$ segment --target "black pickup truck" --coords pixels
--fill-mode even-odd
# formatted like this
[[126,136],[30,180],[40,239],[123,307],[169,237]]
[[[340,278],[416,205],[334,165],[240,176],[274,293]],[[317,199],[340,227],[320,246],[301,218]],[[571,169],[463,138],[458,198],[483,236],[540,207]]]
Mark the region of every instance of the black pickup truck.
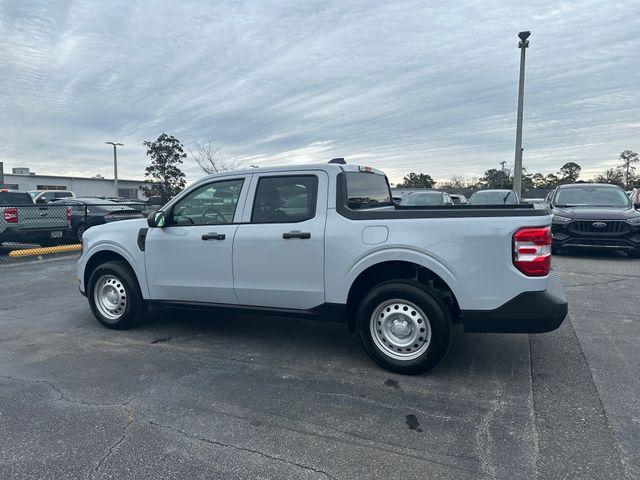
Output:
[[0,245],[5,242],[28,243],[38,244],[44,246],[60,243],[63,237],[70,228],[70,211],[67,207],[44,204],[34,204],[31,195],[25,191],[2,189],[0,193]]
[[635,210],[631,201],[622,188],[607,184],[584,184],[562,185],[557,187],[550,199],[553,214],[552,227],[552,252],[556,253],[563,248],[589,248],[623,250],[631,256],[640,257],[640,211]]

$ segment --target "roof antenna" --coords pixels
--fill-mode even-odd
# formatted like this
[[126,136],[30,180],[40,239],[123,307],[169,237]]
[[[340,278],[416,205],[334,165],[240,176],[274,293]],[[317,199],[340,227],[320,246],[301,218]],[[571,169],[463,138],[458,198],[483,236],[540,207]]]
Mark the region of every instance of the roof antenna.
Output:
[[347,163],[344,158],[333,158],[327,163],[332,164],[337,164],[344,165]]

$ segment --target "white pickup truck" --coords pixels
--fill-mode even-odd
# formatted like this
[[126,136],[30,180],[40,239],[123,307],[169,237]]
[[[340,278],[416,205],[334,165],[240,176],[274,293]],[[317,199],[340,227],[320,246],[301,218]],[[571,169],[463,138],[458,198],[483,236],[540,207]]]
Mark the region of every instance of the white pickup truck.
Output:
[[350,332],[357,332],[367,353],[381,366],[400,373],[419,373],[435,366],[445,355],[452,339],[452,323],[462,323],[466,331],[537,333],[556,329],[568,313],[564,288],[550,265],[550,211],[525,205],[415,207],[394,205],[385,174],[369,167],[333,163],[227,172],[205,177],[177,196],[146,220],[130,220],[94,227],[83,236],[83,251],[78,263],[79,289],[87,297],[95,317],[106,327],[120,329],[131,327],[150,305],[204,309],[221,308],[311,317],[327,321],[347,322]]

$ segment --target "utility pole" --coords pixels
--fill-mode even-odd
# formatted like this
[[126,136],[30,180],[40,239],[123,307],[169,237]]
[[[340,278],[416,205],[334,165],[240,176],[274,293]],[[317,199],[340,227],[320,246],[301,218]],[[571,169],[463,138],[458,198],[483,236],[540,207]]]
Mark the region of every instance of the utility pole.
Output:
[[521,198],[522,182],[522,136],[523,114],[524,81],[525,69],[525,53],[529,45],[528,39],[530,35],[530,31],[523,31],[518,34],[519,40],[518,47],[520,50],[520,62],[519,83],[518,98],[517,121],[515,155],[514,176],[514,190],[519,198]]
[[117,146],[123,146],[123,143],[105,142],[105,144],[109,144],[113,146],[114,169],[114,181],[115,197],[119,196],[118,191],[119,193],[118,184],[117,161]]

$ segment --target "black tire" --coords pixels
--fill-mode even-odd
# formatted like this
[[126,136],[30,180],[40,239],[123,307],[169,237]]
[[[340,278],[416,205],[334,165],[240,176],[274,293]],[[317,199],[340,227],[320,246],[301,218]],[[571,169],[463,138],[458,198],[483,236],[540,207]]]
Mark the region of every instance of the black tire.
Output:
[[82,237],[84,233],[88,228],[86,224],[82,223],[77,226],[77,227],[74,233],[74,239],[78,241],[80,243],[82,243]]
[[[99,265],[91,274],[88,281],[87,296],[92,311],[97,320],[104,326],[111,329],[121,330],[130,328],[143,319],[146,312],[146,305],[143,299],[136,279],[128,264],[122,261],[111,261]],[[115,279],[110,290],[115,292],[117,296],[115,301],[120,302],[117,298],[124,294],[126,299],[124,308],[110,317],[103,313],[107,309],[96,304],[96,294],[95,290],[98,282],[102,282],[104,278]]]
[[559,247],[552,244],[551,247],[551,251],[552,255],[556,255],[558,254],[560,250]]
[[[394,280],[377,285],[365,295],[357,308],[357,321],[360,340],[366,352],[374,361],[387,370],[403,374],[417,374],[425,372],[436,366],[445,356],[451,344],[452,330],[449,311],[439,298],[437,293],[426,286],[412,280]],[[394,301],[387,306],[386,302],[398,300],[401,306],[403,301],[416,306],[425,314],[425,327],[430,328],[430,342],[420,337],[421,344],[409,345],[407,352],[413,347],[420,346],[411,353],[403,353],[399,348],[399,353],[391,352],[391,338],[385,339],[382,330],[377,330],[380,335],[371,330],[379,328],[372,322],[379,324],[384,318],[378,319],[377,312],[383,317],[388,307],[391,311],[388,316],[387,326],[398,319],[406,324],[403,318],[407,318],[411,331],[407,338],[412,337],[414,329],[421,328],[415,332],[422,331],[423,322],[415,323],[410,315],[417,313],[409,307],[408,314],[395,309]],[[414,357],[403,359],[403,355],[418,355]],[[394,315],[405,315],[402,317],[394,317]],[[419,312],[417,321],[421,321]]]
[[640,247],[636,247],[635,249],[629,252],[629,256],[633,258],[640,258]]
[[38,244],[42,247],[50,247],[57,246],[62,244],[62,240],[61,238],[58,238],[54,239],[44,239],[39,241]]

